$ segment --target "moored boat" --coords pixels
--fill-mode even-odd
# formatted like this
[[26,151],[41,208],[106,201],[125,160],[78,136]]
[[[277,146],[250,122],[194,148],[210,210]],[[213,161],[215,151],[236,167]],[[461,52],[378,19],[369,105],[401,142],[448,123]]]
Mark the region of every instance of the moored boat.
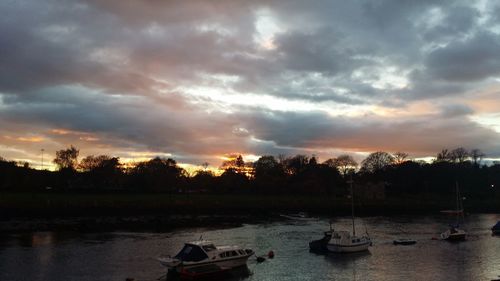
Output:
[[400,239],[395,239],[393,242],[394,245],[411,245],[416,244],[416,240],[405,238],[398,238]]
[[180,273],[199,272],[205,272],[207,268],[213,270],[215,268],[220,271],[231,269],[246,265],[248,258],[254,254],[254,251],[250,249],[244,249],[238,246],[215,246],[212,242],[204,240],[186,243],[179,253],[173,257],[168,256],[158,258],[158,261],[170,271],[175,271]]
[[357,236],[356,233],[354,211],[354,191],[352,183],[353,183],[352,178],[349,183],[351,188],[351,209],[352,229],[352,233],[348,231],[332,231],[331,238],[327,244],[328,251],[336,253],[347,253],[356,252],[367,251],[369,246],[373,245],[372,244],[371,240],[367,233],[361,236]]
[[328,231],[326,231],[324,232],[324,236],[320,239],[311,241],[309,244],[309,247],[310,251],[314,252],[321,253],[328,251],[327,246],[327,245],[331,238],[332,234],[332,230]]
[[460,197],[460,193],[457,181],[455,185],[456,193],[456,211],[454,212],[456,216],[456,223],[452,225],[449,226],[451,227],[440,235],[441,239],[451,241],[465,241],[467,236],[467,232],[459,227],[459,220],[461,216],[463,220],[463,217],[464,212],[463,211],[463,207],[462,200],[465,198]]
[[360,237],[355,235],[355,233],[352,234],[348,231],[333,231],[331,240],[327,243],[327,248],[330,252],[341,253],[346,253],[355,252],[366,251],[371,244],[372,243],[369,237],[366,235]]
[[465,230],[460,229],[458,225],[451,225],[449,229],[441,234],[441,239],[447,240],[450,241],[465,241],[466,239],[467,234]]

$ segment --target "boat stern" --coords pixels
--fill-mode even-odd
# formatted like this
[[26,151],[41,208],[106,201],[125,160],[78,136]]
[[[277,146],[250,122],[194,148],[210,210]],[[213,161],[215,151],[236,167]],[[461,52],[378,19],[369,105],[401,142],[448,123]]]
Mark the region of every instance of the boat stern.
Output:
[[182,261],[176,258],[168,257],[158,257],[157,259],[160,263],[162,265],[168,268],[169,269],[174,269],[178,267],[182,262]]

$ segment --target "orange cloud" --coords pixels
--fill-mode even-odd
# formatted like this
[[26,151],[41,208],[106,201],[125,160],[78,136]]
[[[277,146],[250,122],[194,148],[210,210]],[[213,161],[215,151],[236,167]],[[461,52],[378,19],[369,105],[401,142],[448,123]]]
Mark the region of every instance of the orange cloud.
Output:
[[45,139],[42,137],[34,136],[36,137],[18,137],[4,136],[5,139],[10,140],[18,141],[23,142],[36,143],[44,141]]

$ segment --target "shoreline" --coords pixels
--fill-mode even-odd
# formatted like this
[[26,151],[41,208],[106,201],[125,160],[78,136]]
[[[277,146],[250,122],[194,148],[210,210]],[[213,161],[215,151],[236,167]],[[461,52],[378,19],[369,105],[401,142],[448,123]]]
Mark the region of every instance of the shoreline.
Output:
[[[52,217],[26,217],[6,218],[0,219],[0,233],[8,235],[12,234],[55,231],[65,231],[85,233],[100,232],[114,232],[118,231],[137,232],[164,232],[197,227],[206,228],[217,227],[215,228],[238,227],[246,224],[269,223],[278,221],[301,222],[287,219],[282,217],[277,213],[266,215],[245,215],[241,214],[231,215],[204,215],[200,214],[196,215],[134,215],[120,216],[114,215],[92,216],[74,216]],[[404,216],[448,216],[448,215],[437,213],[402,213],[384,214],[385,217]],[[346,213],[340,213],[333,216],[320,215],[312,213],[311,216],[317,217],[321,220],[326,220],[327,218],[346,217],[350,215]],[[357,217],[365,217],[382,216],[378,214],[376,215],[363,215]],[[468,213],[465,215],[479,214],[481,213]]]
[[[128,194],[22,193],[0,193],[0,232],[14,232],[64,230],[87,232],[96,231],[162,231],[186,227],[237,226],[242,224],[275,221],[280,219],[279,214],[307,212],[312,216],[324,218],[351,215],[350,199],[324,196],[324,197],[265,195],[259,196],[255,195],[179,194]],[[356,215],[360,217],[410,215],[439,215],[441,210],[450,209],[455,203],[451,200],[441,200],[435,197],[387,198],[380,200],[365,200],[356,205]],[[488,200],[466,200],[465,209],[467,213],[500,213],[500,205],[495,197]]]

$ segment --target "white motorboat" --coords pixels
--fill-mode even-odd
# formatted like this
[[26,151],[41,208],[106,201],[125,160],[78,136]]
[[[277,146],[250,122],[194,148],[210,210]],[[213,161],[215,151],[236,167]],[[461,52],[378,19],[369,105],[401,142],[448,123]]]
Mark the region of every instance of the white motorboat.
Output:
[[350,180],[351,190],[351,202],[352,224],[352,234],[348,231],[332,231],[330,239],[326,246],[329,252],[340,253],[359,252],[368,250],[368,247],[372,245],[371,240],[367,233],[362,236],[356,236],[354,213],[354,192],[352,183],[352,179]]
[[158,258],[161,264],[169,269],[180,273],[187,270],[192,270],[198,268],[205,268],[208,266],[213,266],[222,271],[246,265],[248,258],[254,254],[254,251],[250,249],[244,249],[238,246],[215,246],[212,242],[204,240],[186,243],[179,253],[173,257],[168,256]]
[[462,200],[465,198],[461,198],[460,195],[458,184],[458,182],[456,182],[456,209],[454,213],[456,216],[456,222],[454,225],[450,225],[450,228],[444,232],[440,235],[441,239],[451,241],[465,241],[467,236],[467,232],[459,227],[459,220],[461,215],[463,219],[463,213],[464,215]]

